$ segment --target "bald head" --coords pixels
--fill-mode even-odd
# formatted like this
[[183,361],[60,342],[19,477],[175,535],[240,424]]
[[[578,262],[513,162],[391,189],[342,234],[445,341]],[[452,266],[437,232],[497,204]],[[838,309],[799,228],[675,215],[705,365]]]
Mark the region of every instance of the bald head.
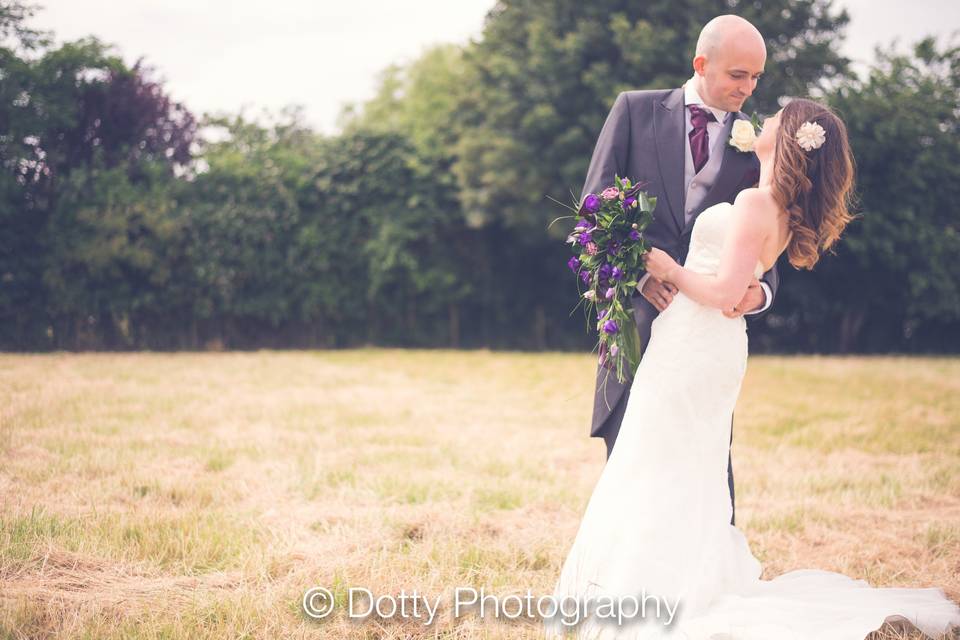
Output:
[[748,21],[736,15],[722,15],[713,19],[703,27],[698,40],[693,65],[695,71],[694,86],[702,99],[710,106],[727,111],[739,111],[748,97],[753,93],[759,78],[763,72],[766,60],[766,48],[762,34]]
[[765,44],[762,36],[753,24],[745,19],[735,15],[729,14],[715,17],[704,26],[698,38],[695,55],[709,57],[716,54],[719,50],[729,46],[733,43],[748,43],[755,47],[759,47],[763,49],[765,56]]

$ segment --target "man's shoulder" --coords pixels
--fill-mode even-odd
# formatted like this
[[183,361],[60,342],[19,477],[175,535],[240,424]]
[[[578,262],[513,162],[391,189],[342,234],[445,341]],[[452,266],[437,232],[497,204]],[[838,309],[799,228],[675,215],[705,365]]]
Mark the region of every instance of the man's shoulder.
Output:
[[677,88],[671,89],[656,89],[628,90],[621,93],[632,103],[642,101],[648,101],[662,100],[674,92],[680,90]]

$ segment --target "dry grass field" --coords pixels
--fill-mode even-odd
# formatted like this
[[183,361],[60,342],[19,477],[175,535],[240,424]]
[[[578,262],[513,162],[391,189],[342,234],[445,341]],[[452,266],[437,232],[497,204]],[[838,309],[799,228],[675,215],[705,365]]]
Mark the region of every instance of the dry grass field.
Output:
[[[602,440],[587,438],[595,360],[588,355],[364,349],[334,352],[0,355],[0,637],[21,638],[536,638],[537,624],[440,611],[432,624],[392,619],[349,620],[342,607],[320,622],[303,614],[300,600],[308,587],[325,585],[341,601],[352,587],[367,587],[376,595],[413,591],[435,597],[469,585],[497,594],[549,594],[605,457]],[[879,586],[940,586],[954,600],[960,599],[960,358],[752,357],[736,414],[733,453],[737,491],[737,520],[769,577],[803,566],[839,571]]]

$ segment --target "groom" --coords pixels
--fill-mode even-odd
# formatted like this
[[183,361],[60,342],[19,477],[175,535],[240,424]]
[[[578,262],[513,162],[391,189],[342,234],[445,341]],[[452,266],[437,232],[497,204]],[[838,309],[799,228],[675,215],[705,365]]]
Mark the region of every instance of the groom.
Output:
[[[733,120],[747,118],[740,110],[755,88],[766,61],[765,43],[759,31],[745,19],[730,14],[714,18],[701,31],[692,63],[695,73],[681,89],[620,92],[605,122],[592,156],[581,198],[613,184],[615,174],[645,186],[647,193],[658,198],[653,220],[644,233],[650,244],[667,252],[682,265],[689,249],[693,224],[700,212],[721,201],[732,202],[740,191],[756,184],[759,174],[759,162],[753,153],[739,151],[729,144]],[[598,366],[591,436],[605,438],[608,459],[618,435],[628,399],[631,380],[622,385],[604,368]],[[639,282],[631,300],[641,344],[647,345],[653,319],[671,303],[677,288],[646,275]],[[745,314],[758,318],[771,306],[778,284],[776,265],[758,281],[754,279],[740,303],[723,313],[732,318]],[[732,463],[728,453],[728,482],[733,505],[734,495]]]

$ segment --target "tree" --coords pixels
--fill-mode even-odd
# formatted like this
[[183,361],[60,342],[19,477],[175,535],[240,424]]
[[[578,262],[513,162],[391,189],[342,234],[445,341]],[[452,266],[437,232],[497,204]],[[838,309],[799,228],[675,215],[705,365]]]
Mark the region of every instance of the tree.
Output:
[[[784,283],[773,311],[750,330],[754,350],[960,350],[960,249],[954,211],[960,185],[958,48],[924,40],[907,55],[883,51],[868,78],[853,79],[837,49],[848,16],[826,0],[657,0],[637,6],[624,0],[502,0],[489,12],[480,41],[431,48],[413,62],[385,70],[375,98],[342,114],[343,133],[328,138],[311,131],[295,108],[266,126],[225,114],[196,123],[187,108],[172,101],[141,60],[131,67],[93,37],[51,48],[45,35],[25,26],[33,8],[16,0],[0,1],[0,225],[0,343],[6,348],[196,348],[212,342],[233,348],[372,344],[509,348],[587,348],[593,341],[570,311],[575,303],[563,226],[546,227],[562,211],[544,197],[577,196],[598,131],[619,90],[677,86],[690,75],[690,56],[701,26],[714,15],[731,12],[747,17],[768,36],[769,64],[750,108],[771,113],[782,95],[809,94],[829,100],[847,121],[857,159],[862,213],[836,249],[811,273],[782,268]],[[199,138],[199,126],[225,135]]]
[[361,105],[348,107],[340,116],[345,133],[358,130],[399,133],[408,138],[420,157],[442,164],[451,160],[460,130],[458,123],[458,100],[466,80],[462,46],[451,44],[432,46],[407,66],[391,65],[380,74],[377,95]]
[[296,307],[292,279],[299,268],[295,260],[294,235],[302,217],[297,191],[303,184],[316,136],[297,121],[296,112],[273,128],[246,121],[242,116],[208,118],[201,124],[204,129],[220,128],[222,139],[200,143],[197,157],[207,167],[191,182],[181,186],[182,197],[175,215],[184,228],[184,242],[178,262],[178,285],[172,293],[176,307],[183,315],[187,345],[197,347],[208,341],[218,341],[228,347],[247,347],[256,344],[280,344],[280,329],[288,320]]
[[[138,235],[152,225],[166,225],[157,217],[164,207],[151,212],[117,204],[113,196],[132,206],[137,199],[129,189],[141,189],[142,200],[154,203],[159,181],[171,181],[178,168],[190,161],[190,148],[195,128],[192,116],[183,106],[172,102],[139,63],[130,70],[97,39],[88,38],[50,49],[29,58],[12,49],[1,49],[0,119],[0,222],[8,232],[0,242],[0,325],[4,326],[0,339],[33,346],[51,344],[63,347],[74,345],[80,327],[113,326],[115,306],[92,302],[124,297],[98,278],[76,277],[78,256],[99,260],[112,255],[122,231],[135,243]],[[91,245],[77,254],[76,238],[85,238]],[[8,25],[5,32],[23,35],[27,30]],[[75,307],[64,306],[66,299],[75,301]],[[108,346],[94,338],[92,346]],[[108,327],[100,335],[116,333]],[[67,296],[61,286],[71,288]]]
[[453,193],[444,187],[416,153],[409,139],[398,133],[379,133],[358,129],[327,142],[325,154],[316,167],[311,188],[303,193],[304,220],[297,234],[299,272],[295,297],[303,306],[302,317],[321,317],[326,321],[325,332],[339,344],[356,344],[364,341],[403,345],[432,344],[457,340],[457,329],[449,308],[469,292],[468,270],[458,249],[460,222]]
[[[351,107],[342,114],[344,134],[348,139],[363,132],[397,135],[410,146],[403,154],[416,186],[409,198],[409,205],[380,220],[368,251],[370,258],[372,296],[379,298],[379,291],[391,292],[388,298],[406,307],[404,325],[415,344],[437,339],[438,333],[430,319],[446,314],[445,342],[453,347],[461,344],[462,323],[468,331],[472,328],[469,319],[463,319],[465,306],[472,310],[483,304],[477,299],[479,232],[466,226],[459,200],[460,190],[451,168],[456,161],[456,143],[462,132],[457,111],[465,77],[462,46],[449,44],[432,47],[407,66],[392,65],[382,73],[376,97],[357,107]],[[397,294],[403,294],[407,300],[416,304],[403,303]]]
[[18,0],[0,0],[0,49],[11,52],[28,51],[49,44],[49,37],[47,33],[29,27],[26,23],[36,12],[37,6],[26,4]]

